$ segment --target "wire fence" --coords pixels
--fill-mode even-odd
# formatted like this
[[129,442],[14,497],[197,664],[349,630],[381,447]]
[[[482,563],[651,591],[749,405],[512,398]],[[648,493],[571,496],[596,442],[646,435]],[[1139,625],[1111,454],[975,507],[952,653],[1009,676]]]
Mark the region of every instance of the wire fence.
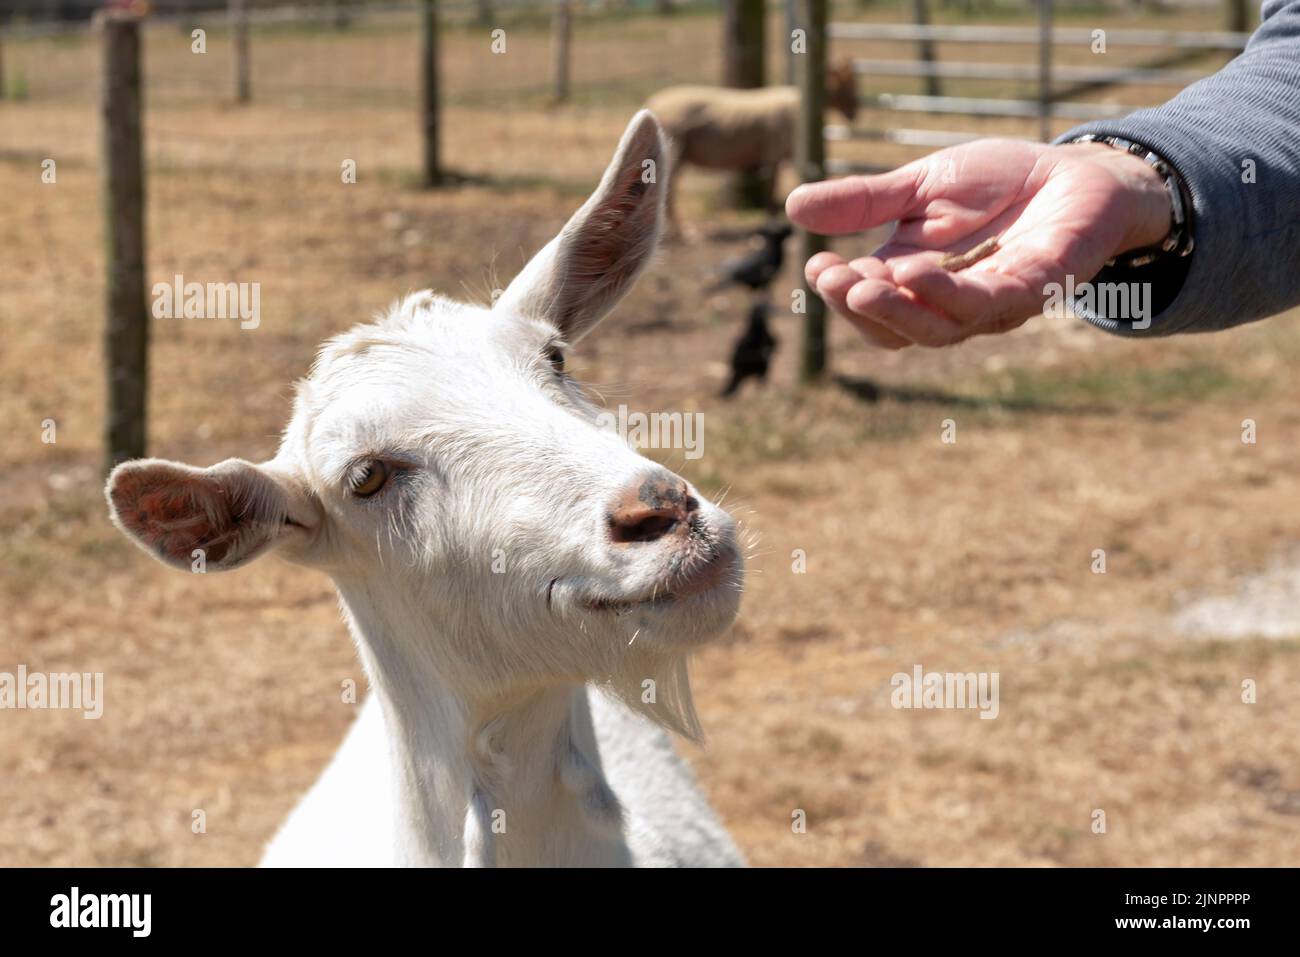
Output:
[[[838,21],[828,24],[827,35],[838,55],[851,60],[858,81],[863,117],[857,124],[831,123],[824,132],[842,150],[826,164],[831,172],[869,171],[888,166],[865,156],[866,144],[888,144],[920,150],[940,148],[991,135],[1046,140],[1070,126],[1090,120],[1119,117],[1166,100],[1182,88],[1214,72],[1245,46],[1249,36],[1245,0],[1189,5],[1178,14],[1178,29],[1158,25],[1158,16],[1108,15],[1047,0],[1031,2],[1021,24],[928,23],[927,0],[910,0],[910,22],[891,23]],[[1055,21],[1063,12],[1070,20],[1064,25]]]
[[[382,105],[409,96],[416,81],[418,4],[410,2],[359,7],[340,19],[323,5],[248,10],[252,78],[257,98],[292,96],[326,102],[372,102]],[[543,99],[551,93],[550,4],[517,3],[495,13],[488,24],[479,23],[474,3],[438,3],[450,59],[443,64],[449,102],[483,103],[505,96]],[[660,31],[652,27],[658,18],[638,12],[614,13],[583,7],[578,10],[578,43],[574,53],[575,84],[605,87],[611,93],[669,81],[684,68],[688,78],[717,81],[707,73],[708,59],[696,70],[661,54],[693,24],[717,10],[711,3],[678,6]],[[223,9],[185,14],[151,14],[146,21],[146,84],[154,102],[166,103],[217,97],[230,89],[230,19]],[[44,101],[93,97],[98,84],[89,20],[10,25],[3,32],[6,48],[5,69],[10,98]],[[501,53],[486,70],[478,54],[489,50]],[[195,48],[195,30],[202,31],[201,50]],[[622,31],[612,51],[606,41]]]
[[[300,97],[324,102],[389,104],[410,96],[416,79],[412,63],[418,35],[418,3],[329,0],[282,5],[245,0],[251,43],[251,73],[258,96]],[[574,3],[573,92],[579,99],[603,97],[636,101],[660,85],[676,82],[721,82],[721,40],[715,25],[722,0],[579,0]],[[855,51],[863,75],[912,77],[933,75],[950,80],[1017,79],[1036,68],[1027,62],[975,69],[958,63],[926,63],[916,56],[924,42],[975,47],[1036,42],[1036,28],[1016,23],[1034,15],[1036,2],[930,2],[931,14],[963,21],[923,27],[910,22],[915,0],[846,1],[832,5],[831,57],[867,43],[895,58],[902,47],[916,62],[888,64]],[[550,30],[555,0],[440,0],[438,10],[449,47],[444,69],[447,103],[489,103],[507,96],[542,104],[554,89]],[[93,0],[12,0],[0,5],[0,40],[4,45],[2,83],[8,98],[50,100],[94,97],[98,80],[89,35],[92,12],[103,5]],[[227,0],[135,0],[148,8],[145,81],[152,103],[200,100],[231,89]],[[1177,4],[1052,1],[1061,14],[1085,16],[1100,24],[1136,14],[1181,23],[1184,11],[1203,23],[1223,20],[1224,0],[1182,0]],[[790,78],[787,0],[770,0],[767,82],[784,82]],[[504,31],[506,48],[515,34],[521,42],[490,69],[457,57],[457,47],[490,45],[493,31]],[[1148,42],[1194,48],[1240,46],[1230,30],[1197,41],[1169,39],[1175,31],[1147,29]],[[192,31],[204,30],[207,55],[191,52]],[[1076,27],[1059,30],[1058,43],[1076,43]],[[1158,83],[1150,74],[1130,82]],[[1129,42],[1115,35],[1112,47]]]
[[[232,6],[146,13],[142,0],[122,0],[131,38],[118,45],[115,71],[110,12],[101,31],[84,18],[8,23],[0,37],[1,155],[104,170],[106,216],[113,224],[106,272],[122,294],[111,303],[108,327],[124,344],[110,382],[143,383],[145,314],[137,295],[145,283],[144,223],[168,218],[152,235],[180,229],[193,192],[228,189],[222,202],[242,204],[234,232],[267,220],[292,220],[304,194],[283,175],[308,174],[318,185],[354,171],[440,182],[445,169],[499,183],[577,184],[586,191],[628,115],[658,88],[682,82],[717,84],[737,53],[715,5],[614,7],[577,4],[563,35],[551,20],[556,4],[437,3],[437,41],[430,29],[433,2],[282,7]],[[924,3],[836,6],[828,29],[826,0],[792,0],[790,7],[768,4],[764,44],[768,82],[790,75],[798,60],[790,29],[803,29],[816,8],[816,57],[803,57],[800,80],[808,104],[799,116],[802,173],[884,167],[907,157],[862,154],[881,145],[917,151],[990,133],[1049,136],[1054,124],[1123,112],[1183,86],[1240,48],[1244,33],[1209,29],[1221,13],[1209,9],[1179,14],[1194,34],[1159,28],[1162,14],[1074,8],[1067,24],[1041,19],[1055,4],[997,8],[1008,21],[995,27],[965,23],[960,7],[937,26],[915,20]],[[826,164],[821,109],[825,62],[851,57],[867,109],[861,125],[831,127],[829,137],[846,150]],[[142,452],[143,392],[113,398],[106,446],[110,462]],[[806,316],[803,377],[816,378],[827,367],[824,325],[814,296]],[[173,174],[164,188],[179,200],[147,205],[145,181],[158,173]],[[1126,58],[1125,50],[1174,49],[1177,59]],[[1097,63],[1096,30],[1105,22],[1107,60]],[[110,93],[125,85],[127,107],[116,110]],[[216,185],[210,169],[236,174]],[[556,51],[568,51],[563,71],[557,69]],[[989,121],[1021,124],[994,130]]]
[[[341,20],[325,5],[249,10],[248,106],[237,103],[231,20],[225,10],[148,15],[141,24],[147,152],[151,167],[310,169],[324,157],[352,156],[372,169],[404,176],[420,167],[420,4],[409,2],[356,6]],[[557,112],[551,4],[499,4],[488,23],[480,23],[477,3],[438,4],[440,24],[438,81],[451,163],[472,175],[537,176],[536,152],[527,146],[565,138],[580,146],[603,134],[602,115],[625,117],[657,89],[678,82],[717,83],[722,59],[715,4],[680,4],[667,16],[648,5],[624,11],[579,4],[574,20],[565,110]],[[93,164],[97,147],[94,109],[103,80],[102,50],[89,20],[8,26],[1,39],[5,98],[32,107],[0,138],[0,153],[56,155]],[[575,181],[591,172],[579,164],[572,173]]]

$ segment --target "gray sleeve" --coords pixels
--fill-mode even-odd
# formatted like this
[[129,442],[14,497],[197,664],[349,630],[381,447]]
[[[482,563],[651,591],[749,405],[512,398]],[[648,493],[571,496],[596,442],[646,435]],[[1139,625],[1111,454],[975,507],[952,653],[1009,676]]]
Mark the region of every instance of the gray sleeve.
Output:
[[1270,316],[1300,303],[1300,0],[1264,0],[1260,25],[1244,52],[1216,74],[1191,85],[1163,106],[1140,111],[1122,119],[1089,123],[1065,134],[1058,142],[1086,133],[1120,136],[1144,145],[1167,159],[1181,174],[1193,197],[1195,247],[1190,256],[1129,269],[1105,268],[1093,282],[1151,283],[1152,310],[1149,329],[1133,329],[1129,321],[1079,309],[1075,312],[1099,327],[1122,335],[1145,336],[1218,330]]

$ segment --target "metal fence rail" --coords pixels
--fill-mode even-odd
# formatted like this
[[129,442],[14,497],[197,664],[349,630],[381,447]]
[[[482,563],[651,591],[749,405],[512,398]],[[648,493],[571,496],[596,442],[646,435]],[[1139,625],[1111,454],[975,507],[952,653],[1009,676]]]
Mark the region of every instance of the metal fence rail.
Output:
[[[1181,88],[1206,76],[1206,70],[1170,69],[1216,51],[1235,53],[1244,48],[1251,34],[1235,30],[1106,29],[1103,36],[1107,48],[1164,48],[1162,53],[1143,62],[1110,67],[1053,64],[1054,49],[1089,49],[1098,40],[1098,30],[1052,26],[1052,0],[1039,0],[1039,23],[1035,26],[932,25],[924,22],[924,2],[920,4],[916,23],[828,23],[827,38],[843,41],[885,41],[917,44],[918,59],[855,57],[851,60],[856,77],[926,78],[928,92],[915,94],[887,92],[861,94],[860,102],[873,110],[938,115],[1039,120],[1039,140],[1049,140],[1051,120],[1079,122],[1122,117],[1144,105],[1076,101],[1068,98],[1121,86]],[[930,129],[825,127],[827,141],[875,141],[933,149],[956,145],[989,134],[982,132]],[[939,61],[933,49],[936,43],[1037,47],[1037,56],[1027,51],[1016,54],[1022,62]],[[990,97],[941,95],[936,84],[941,79],[1021,83],[1037,86],[1033,96]],[[827,166],[833,172],[872,171],[875,167],[832,159]]]
[[[1039,69],[1036,65],[962,62],[933,62],[860,58],[853,58],[852,64],[859,75],[972,79],[1029,81],[1038,79]],[[1204,77],[1204,71],[1162,69],[1139,66],[1125,67],[1056,67],[1052,75],[1059,80],[1072,82],[1169,86],[1190,84]]]
[[[830,39],[855,40],[885,40],[996,44],[1039,44],[1039,31],[1037,27],[944,26],[936,25],[921,26],[912,24],[832,23],[827,27]],[[1225,31],[1183,31],[1136,29],[1105,30],[1107,46],[1196,48],[1214,50],[1242,50],[1249,38],[1250,33]],[[1053,45],[1089,45],[1094,40],[1094,30],[1082,28],[1055,28],[1050,32]]]
[[[1038,118],[1042,113],[1039,100],[922,95],[918,94],[878,94],[862,98],[863,102],[875,108],[896,111],[1013,118]],[[1048,108],[1048,116],[1082,122],[1090,120],[1121,117],[1142,107],[1132,105],[1068,102],[1052,102]]]

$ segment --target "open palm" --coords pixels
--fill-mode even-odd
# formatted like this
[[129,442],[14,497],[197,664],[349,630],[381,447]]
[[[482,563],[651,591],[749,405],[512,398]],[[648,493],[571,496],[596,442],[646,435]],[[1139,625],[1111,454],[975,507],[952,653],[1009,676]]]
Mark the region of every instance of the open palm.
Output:
[[[1052,146],[1009,140],[981,140],[942,151],[881,176],[848,178],[800,187],[786,201],[791,220],[825,236],[857,232],[895,221],[889,240],[871,255],[849,260],[830,252],[815,255],[805,267],[809,282],[831,306],[851,319],[873,343],[888,348],[947,345],[977,334],[1007,331],[1042,311],[1049,283],[1086,282],[1116,253],[1161,241],[1169,228],[1169,208],[1161,180],[1142,160],[1102,145]],[[965,269],[951,272],[940,264],[946,253],[964,253],[991,237],[999,238],[996,251]]]

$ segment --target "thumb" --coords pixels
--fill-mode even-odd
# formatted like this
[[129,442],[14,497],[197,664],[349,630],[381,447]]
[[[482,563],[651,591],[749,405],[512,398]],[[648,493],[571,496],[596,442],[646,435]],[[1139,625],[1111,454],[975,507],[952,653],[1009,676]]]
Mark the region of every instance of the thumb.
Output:
[[918,194],[924,167],[917,163],[910,163],[888,173],[870,176],[856,176],[798,186],[786,199],[786,211],[790,220],[812,232],[825,235],[833,235],[857,232],[904,218],[922,202]]

